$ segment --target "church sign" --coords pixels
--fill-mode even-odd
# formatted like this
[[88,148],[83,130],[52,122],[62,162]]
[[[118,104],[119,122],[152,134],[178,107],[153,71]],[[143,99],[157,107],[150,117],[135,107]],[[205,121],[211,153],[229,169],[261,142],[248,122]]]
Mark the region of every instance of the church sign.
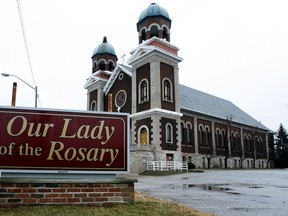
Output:
[[9,170],[36,170],[44,171],[71,172],[75,171],[94,173],[127,173],[129,170],[129,146],[128,142],[129,138],[128,132],[129,128],[129,119],[128,114],[118,113],[111,113],[84,111],[85,112],[76,111],[41,109],[35,109],[0,107],[0,171]]

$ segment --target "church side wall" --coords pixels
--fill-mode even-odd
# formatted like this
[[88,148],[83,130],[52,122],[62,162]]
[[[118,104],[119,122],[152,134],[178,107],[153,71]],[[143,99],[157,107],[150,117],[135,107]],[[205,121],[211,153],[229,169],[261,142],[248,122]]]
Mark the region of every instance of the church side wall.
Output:
[[[194,164],[196,168],[225,168],[225,160],[227,164],[227,168],[265,168],[271,166],[268,164],[267,151],[268,146],[267,139],[267,132],[258,128],[254,128],[244,125],[240,125],[230,122],[229,130],[227,127],[227,122],[207,117],[194,116],[193,114],[185,114],[181,119],[183,125],[187,126],[188,121],[194,127],[191,131],[191,135],[190,136],[194,138],[195,144],[194,151],[197,152],[197,147],[198,145],[199,154],[192,153],[186,140],[182,138],[182,155],[186,162],[190,162]],[[247,143],[244,139],[243,134],[247,134],[260,141],[256,143],[250,141],[248,150]],[[203,135],[199,130],[200,126],[209,127],[208,133]],[[219,131],[222,131],[225,135],[218,137]],[[204,140],[201,145],[201,135]],[[187,136],[187,134],[181,132],[181,134]],[[227,139],[226,143],[222,140]],[[229,134],[229,139],[227,138]]]

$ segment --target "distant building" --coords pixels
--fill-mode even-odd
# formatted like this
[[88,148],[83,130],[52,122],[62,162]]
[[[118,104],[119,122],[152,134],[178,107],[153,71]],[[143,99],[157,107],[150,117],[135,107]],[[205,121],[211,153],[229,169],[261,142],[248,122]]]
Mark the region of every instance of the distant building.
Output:
[[189,87],[179,84],[179,71],[178,64],[183,60],[178,55],[178,48],[170,42],[170,36],[171,20],[166,10],[157,4],[153,3],[140,14],[137,24],[137,29],[139,37],[139,44],[131,53],[128,65],[118,64],[114,48],[104,36],[103,42],[96,47],[92,55],[92,75],[88,78],[84,87],[87,89],[87,109],[98,111],[126,112],[131,114],[131,171],[137,173],[145,171],[147,161],[186,161],[198,168],[264,168],[271,166],[268,162],[268,141],[269,129],[253,118],[229,101],[216,97]]

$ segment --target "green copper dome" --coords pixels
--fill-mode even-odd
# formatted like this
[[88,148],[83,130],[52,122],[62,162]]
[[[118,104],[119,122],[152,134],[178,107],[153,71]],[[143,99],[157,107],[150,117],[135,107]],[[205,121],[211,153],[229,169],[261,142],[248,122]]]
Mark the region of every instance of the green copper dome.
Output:
[[147,8],[143,10],[139,17],[138,22],[139,22],[144,19],[148,17],[158,16],[162,16],[168,19],[169,19],[169,15],[167,11],[162,7],[158,5],[155,3],[151,3]]
[[107,37],[104,37],[103,40],[103,42],[95,48],[95,49],[92,55],[93,56],[97,54],[104,54],[106,53],[111,54],[116,56],[115,51],[112,45],[107,42]]

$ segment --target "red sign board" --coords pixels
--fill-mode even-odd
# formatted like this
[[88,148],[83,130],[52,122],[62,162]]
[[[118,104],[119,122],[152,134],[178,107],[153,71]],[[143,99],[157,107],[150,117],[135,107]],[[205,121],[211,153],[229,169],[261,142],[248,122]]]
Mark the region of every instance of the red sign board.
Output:
[[51,170],[90,171],[115,173],[122,172],[128,172],[129,151],[128,138],[129,119],[127,114],[72,111],[56,110],[16,108],[0,107],[0,169]]

